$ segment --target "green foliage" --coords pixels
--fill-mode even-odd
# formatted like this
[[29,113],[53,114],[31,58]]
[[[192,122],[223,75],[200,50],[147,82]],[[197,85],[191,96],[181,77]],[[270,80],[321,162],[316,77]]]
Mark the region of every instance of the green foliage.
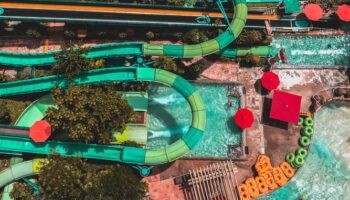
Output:
[[31,102],[25,101],[21,101],[6,99],[0,99],[0,123],[9,124],[13,124],[17,120],[20,115],[30,103]]
[[307,2],[311,3],[326,4],[336,5],[336,4],[340,5],[341,4],[350,3],[350,1],[348,0],[310,0]]
[[119,83],[115,83],[114,86],[116,91],[147,91],[148,89],[149,83],[147,82],[129,82],[131,83],[125,82],[117,82]]
[[138,147],[142,147],[142,145],[136,142],[132,141],[126,141],[121,144],[123,146]]
[[208,40],[209,39],[203,30],[196,29],[192,29],[184,34],[183,39],[186,42],[190,44],[195,44],[204,42]]
[[235,43],[238,45],[247,46],[257,45],[260,44],[263,39],[264,39],[262,33],[259,31],[255,30],[251,30],[243,29],[243,30],[236,40],[235,39]]
[[0,123],[3,124],[8,124],[12,121],[11,120],[10,112],[5,101],[4,100],[0,100]]
[[200,64],[194,64],[192,65],[187,68],[186,69],[184,75],[185,78],[189,80],[196,80],[204,70],[204,66]]
[[[41,191],[40,195],[37,199],[71,200],[113,200],[117,199],[122,200],[137,200],[143,198],[147,191],[147,185],[136,176],[134,171],[123,165],[115,164],[105,165],[89,163],[82,159],[78,158],[55,156],[50,156],[47,163],[43,166],[39,175],[38,183]],[[20,194],[24,200],[30,200],[31,192],[23,188]],[[15,191],[10,194],[14,197],[19,196]]]
[[174,59],[168,57],[160,56],[155,62],[153,66],[156,68],[162,69],[179,74],[183,74],[184,72],[183,68],[182,68],[178,66],[179,64],[174,61]]
[[7,82],[11,80],[11,77],[5,74],[0,74],[0,83],[3,82]]
[[59,88],[54,88],[52,92],[57,108],[49,108],[47,112],[47,119],[52,126],[54,134],[58,136],[66,135],[71,139],[75,141],[82,141],[88,143],[99,143],[106,144],[110,143],[111,133],[115,130],[121,132],[125,129],[126,124],[133,115],[133,110],[129,105],[126,100],[122,99],[121,94],[117,93],[112,86],[101,86],[97,87],[91,86],[71,86],[66,90]]
[[152,31],[148,31],[148,33],[147,31],[145,35],[147,39],[152,39],[156,36],[155,35]]
[[64,32],[64,36],[67,38],[72,39],[76,37],[76,33],[74,31],[70,30],[65,30]]
[[248,53],[250,54],[248,54],[242,59],[238,59],[236,60],[241,63],[239,64],[243,67],[254,67],[262,63],[262,61],[260,57],[260,56],[252,54]]
[[167,4],[170,5],[184,5],[185,1],[186,0],[167,0]]
[[69,44],[63,44],[61,48],[63,53],[59,53],[55,54],[55,57],[56,63],[52,68],[52,73],[55,74],[66,74],[67,80],[70,81],[72,80],[74,75],[78,75],[79,74],[83,71],[100,68],[102,68],[104,64],[103,60],[97,60],[90,59],[82,55],[84,54],[89,50],[88,48],[84,48],[78,45],[76,45],[72,43],[67,43]]
[[30,186],[24,183],[20,182],[16,182],[14,185],[14,187],[10,194],[11,197],[17,200],[33,200],[40,199],[37,197],[32,195],[34,192],[33,188]]
[[38,31],[34,29],[29,29],[26,31],[26,35],[33,38],[40,38],[41,37],[41,33]]

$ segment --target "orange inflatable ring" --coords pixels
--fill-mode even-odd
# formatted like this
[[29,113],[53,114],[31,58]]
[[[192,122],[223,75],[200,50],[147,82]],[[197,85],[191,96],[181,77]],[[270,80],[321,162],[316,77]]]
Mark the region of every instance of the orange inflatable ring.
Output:
[[272,177],[270,179],[270,177],[266,179],[265,180],[265,181],[269,189],[273,190],[277,188],[278,188],[278,186]]
[[279,186],[283,186],[287,183],[288,179],[287,178],[282,171],[280,167],[274,167],[272,171],[273,172],[273,176],[275,181]]
[[248,178],[245,182],[246,186],[247,185],[249,193],[251,197],[255,198],[259,196],[259,190],[254,178],[252,177]]
[[248,187],[244,184],[240,184],[242,185],[239,185],[238,189],[240,197],[241,200],[248,200],[252,199],[250,197],[250,195],[248,191]]
[[268,187],[266,183],[264,178],[260,177],[256,177],[255,180],[257,184],[258,188],[260,192],[260,193],[264,193],[268,191]]
[[242,193],[244,194],[240,194],[240,199],[243,200],[251,200],[250,195],[247,193]]
[[290,164],[286,162],[282,162],[280,165],[280,167],[285,175],[287,176],[285,177],[291,178],[295,175],[295,171],[291,166]]

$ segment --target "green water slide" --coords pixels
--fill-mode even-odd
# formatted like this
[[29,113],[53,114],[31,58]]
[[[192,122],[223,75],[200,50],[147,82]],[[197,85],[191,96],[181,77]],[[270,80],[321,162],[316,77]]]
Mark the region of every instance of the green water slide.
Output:
[[19,163],[11,166],[0,172],[0,178],[1,176],[0,183],[0,188],[1,188],[10,183],[16,180],[17,180],[30,176],[37,174],[38,174],[40,165],[41,165],[42,160],[40,159],[34,159],[36,160],[32,160]]
[[[158,56],[181,57],[186,58],[199,56],[203,56],[222,51],[237,38],[243,29],[247,18],[247,6],[245,0],[233,0],[235,5],[234,10],[234,18],[227,30],[225,31],[217,37],[208,41],[198,44],[190,45],[168,44],[152,44],[141,42],[109,43],[95,45],[91,47],[89,52],[85,55],[90,58],[98,58],[124,56]],[[55,63],[54,55],[61,51],[54,51],[39,53],[17,53],[0,51],[0,64],[4,65],[17,67],[32,66],[41,66],[50,65]],[[239,49],[231,48],[225,51],[227,56],[232,57],[244,54],[248,49]],[[270,56],[270,51],[262,50],[271,47],[255,47],[254,50],[260,56]]]
[[[88,71],[74,78],[73,82],[77,85],[90,84],[96,84],[105,82],[124,81],[130,82],[137,81],[149,81],[158,82],[169,86],[175,89],[186,98],[190,105],[192,116],[192,122],[189,131],[181,138],[172,144],[152,149],[147,149],[131,147],[112,145],[83,144],[79,143],[54,141],[49,141],[43,144],[39,144],[35,143],[28,138],[5,134],[0,134],[0,151],[12,153],[50,154],[54,151],[67,156],[79,156],[87,158],[116,161],[133,164],[144,165],[155,165],[170,162],[179,158],[192,149],[202,136],[206,123],[206,112],[202,101],[199,95],[190,83],[181,77],[169,72],[160,69],[133,67],[116,67],[114,68],[106,68]],[[64,76],[49,76],[27,80],[4,83],[0,84],[0,97],[34,93],[48,91],[56,86],[66,87],[68,85]],[[42,111],[48,106],[47,99],[42,101],[36,102],[37,106],[32,104],[28,109],[33,109],[32,113],[41,118],[44,114]],[[29,119],[27,123],[31,123]]]

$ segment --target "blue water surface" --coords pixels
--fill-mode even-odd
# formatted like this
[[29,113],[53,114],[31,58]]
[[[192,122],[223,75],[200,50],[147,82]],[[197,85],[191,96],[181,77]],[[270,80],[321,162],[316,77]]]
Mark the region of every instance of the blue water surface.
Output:
[[[227,106],[228,98],[227,94],[228,86],[224,84],[205,84],[195,83],[194,86],[198,91],[204,102],[207,112],[207,127],[201,140],[190,153],[185,156],[190,157],[227,157],[227,146],[230,144],[241,144],[241,130],[235,125],[232,117],[239,107],[240,103],[238,98],[229,97],[232,107]],[[156,84],[153,84],[149,90],[148,126],[148,135],[147,148],[160,146],[169,144],[175,141],[188,131],[192,118],[190,107],[185,98],[172,88]]]
[[283,187],[264,198],[260,198],[260,200],[298,200],[302,197],[308,200],[346,200],[350,199],[350,112],[350,105],[343,103],[329,103],[316,113],[315,118],[315,132],[310,152],[304,164],[296,176],[284,187]]

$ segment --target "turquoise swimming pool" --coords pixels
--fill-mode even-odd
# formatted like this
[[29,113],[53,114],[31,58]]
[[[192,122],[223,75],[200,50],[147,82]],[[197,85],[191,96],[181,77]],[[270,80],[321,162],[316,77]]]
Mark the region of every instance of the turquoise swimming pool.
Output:
[[280,67],[287,66],[302,66],[307,67],[307,66],[330,67],[349,67],[350,63],[350,35],[326,36],[274,36],[273,39],[272,45],[274,49],[278,49],[285,48],[286,52],[289,62],[288,64],[279,64]]
[[[193,83],[194,87],[197,89],[203,100],[207,111],[207,125],[202,139],[190,153],[185,156],[190,157],[211,157],[222,158],[227,157],[228,144],[241,144],[241,130],[235,125],[232,117],[236,111],[240,106],[240,100],[237,98],[230,98],[232,106],[228,108],[228,85],[222,84],[215,84]],[[185,99],[176,91],[172,88],[156,84],[152,84],[149,90],[148,127],[148,133],[147,148],[169,144],[175,141],[187,132],[191,123],[192,117],[189,105]]]
[[308,200],[346,200],[350,198],[350,103],[329,103],[316,113],[315,118],[315,133],[310,153],[304,165],[296,176],[284,187],[271,194],[259,200],[299,200],[302,195]]

